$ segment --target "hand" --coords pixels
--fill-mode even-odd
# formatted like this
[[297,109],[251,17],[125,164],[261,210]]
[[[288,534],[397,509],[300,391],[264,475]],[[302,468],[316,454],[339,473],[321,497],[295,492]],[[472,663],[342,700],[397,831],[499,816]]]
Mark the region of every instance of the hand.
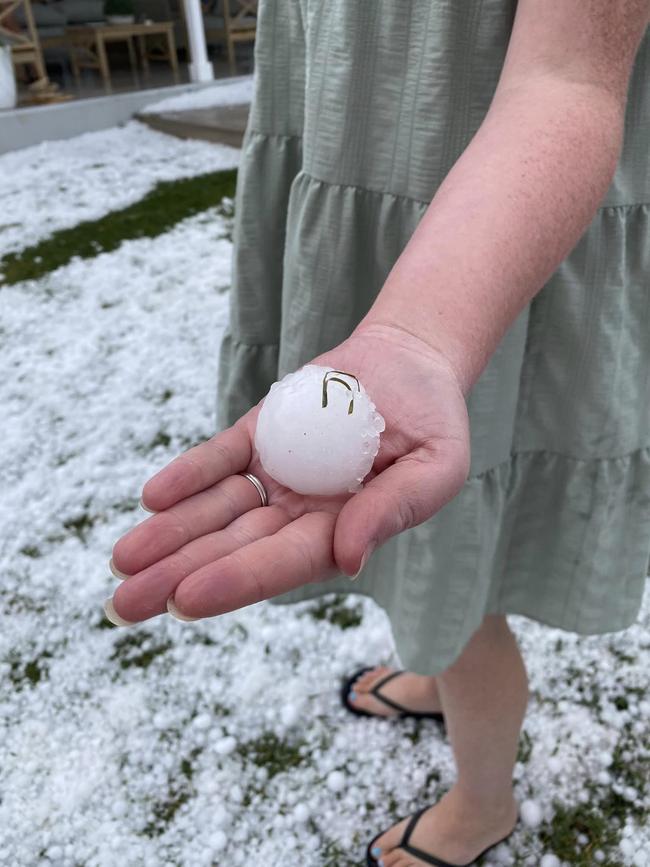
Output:
[[[452,367],[443,356],[417,338],[395,327],[361,325],[347,341],[314,360],[316,364],[354,373],[364,385],[387,423],[372,470],[361,492],[328,498],[300,495],[274,481],[264,472],[253,446],[259,404],[227,430],[183,454],[145,483],[142,504],[156,513],[117,541],[113,553],[113,566],[128,577],[117,590],[112,604],[119,617],[134,623],[165,612],[171,596],[177,612],[190,619],[217,615],[269,598],[306,583],[323,580],[339,571],[355,576],[375,548],[400,531],[425,521],[457,494],[467,477],[469,462],[468,420],[464,398]],[[262,508],[256,488],[238,473],[249,471],[258,477],[267,488],[269,505]]]

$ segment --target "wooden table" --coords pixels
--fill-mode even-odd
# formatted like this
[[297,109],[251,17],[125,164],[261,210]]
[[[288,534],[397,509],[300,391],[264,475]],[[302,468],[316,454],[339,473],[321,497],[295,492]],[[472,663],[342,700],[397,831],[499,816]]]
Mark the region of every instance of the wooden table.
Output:
[[114,24],[102,23],[67,27],[65,39],[70,48],[72,69],[78,80],[80,68],[95,68],[100,71],[106,92],[110,93],[112,88],[106,48],[107,44],[113,42],[127,42],[130,64],[137,84],[137,62],[133,39],[137,40],[144,73],[148,73],[148,56],[146,40],[149,36],[162,36],[166,39],[167,51],[162,57],[170,63],[175,81],[178,82],[178,65],[172,21],[146,23]]

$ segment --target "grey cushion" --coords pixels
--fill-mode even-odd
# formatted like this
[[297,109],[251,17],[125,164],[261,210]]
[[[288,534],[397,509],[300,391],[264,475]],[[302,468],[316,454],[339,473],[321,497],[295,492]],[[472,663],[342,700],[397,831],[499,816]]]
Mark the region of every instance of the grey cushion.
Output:
[[41,40],[45,40],[49,38],[63,36],[65,33],[65,22],[58,26],[38,26],[38,35]]
[[[57,27],[62,29],[65,25],[66,21],[65,11],[63,7],[63,3],[47,4],[33,2],[31,6],[35,23],[40,32],[40,27]],[[23,27],[26,25],[24,6],[20,5],[15,12],[17,22]]]
[[134,6],[136,17],[143,19],[149,19],[153,21],[169,21],[174,19],[169,0],[134,0]]
[[82,24],[90,22],[98,22],[104,20],[104,0],[63,0],[62,4],[64,8],[68,24]]

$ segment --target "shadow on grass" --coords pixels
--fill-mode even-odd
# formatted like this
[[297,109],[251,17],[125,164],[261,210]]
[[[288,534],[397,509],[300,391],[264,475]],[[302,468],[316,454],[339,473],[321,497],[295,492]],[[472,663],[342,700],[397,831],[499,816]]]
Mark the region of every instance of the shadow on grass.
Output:
[[[83,222],[71,228],[58,231],[36,244],[18,252],[5,255],[0,261],[0,273],[3,285],[11,285],[25,280],[36,279],[66,264],[74,257],[89,258],[114,250],[124,241],[147,237],[152,238],[162,234],[184,219],[221,204],[224,199],[233,199],[236,182],[236,170],[204,174],[196,177],[158,183],[150,193],[139,201],[123,209],[112,212],[97,220]],[[224,216],[229,217],[231,205],[228,201]]]

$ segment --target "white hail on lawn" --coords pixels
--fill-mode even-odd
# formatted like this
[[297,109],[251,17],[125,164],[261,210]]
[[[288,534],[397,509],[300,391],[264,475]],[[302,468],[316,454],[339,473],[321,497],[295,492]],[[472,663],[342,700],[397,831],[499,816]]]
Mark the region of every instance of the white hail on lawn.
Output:
[[137,121],[131,121],[123,127],[88,133],[69,140],[45,142],[29,148],[0,155],[0,256],[33,245],[57,230],[72,227],[83,221],[93,220],[138,201],[158,183],[236,167],[239,161],[240,150],[201,141],[181,140],[152,130]]
[[[204,622],[181,624],[164,615],[131,630],[101,629],[101,603],[117,584],[106,568],[113,540],[144,516],[136,503],[144,480],[188,444],[213,433],[218,342],[226,321],[230,247],[221,218],[212,210],[185,221],[162,237],[127,242],[114,252],[70,264],[42,278],[0,290],[2,453],[0,460],[0,673],[5,687],[0,698],[0,864],[105,867],[116,865],[291,865],[340,867],[360,860],[367,841],[395,818],[437,798],[453,781],[452,753],[434,724],[392,723],[349,716],[338,704],[339,679],[361,663],[393,662],[389,625],[383,612],[371,601],[350,596],[338,614],[363,616],[360,626],[345,629],[309,613],[316,603],[277,608],[266,603]],[[555,803],[589,805],[617,788],[630,807],[617,860],[638,867],[650,847],[650,832],[632,819],[632,806],[649,806],[637,776],[617,782],[614,756],[622,731],[630,732],[624,758],[630,768],[647,763],[650,702],[643,696],[650,667],[650,600],[648,596],[638,623],[623,634],[584,639],[513,617],[530,671],[532,697],[514,790],[525,805],[524,823],[489,863],[558,864],[539,838],[539,822],[552,818]],[[128,127],[110,134],[113,172],[144,192],[152,182],[145,155],[131,151],[141,132]],[[42,154],[42,174],[72,175],[84,144],[74,140]],[[96,209],[76,206],[68,197],[66,224],[111,206],[107,195]],[[17,214],[28,215],[33,188],[22,186],[13,196]],[[202,157],[202,168],[226,160],[218,147],[212,160]]]

